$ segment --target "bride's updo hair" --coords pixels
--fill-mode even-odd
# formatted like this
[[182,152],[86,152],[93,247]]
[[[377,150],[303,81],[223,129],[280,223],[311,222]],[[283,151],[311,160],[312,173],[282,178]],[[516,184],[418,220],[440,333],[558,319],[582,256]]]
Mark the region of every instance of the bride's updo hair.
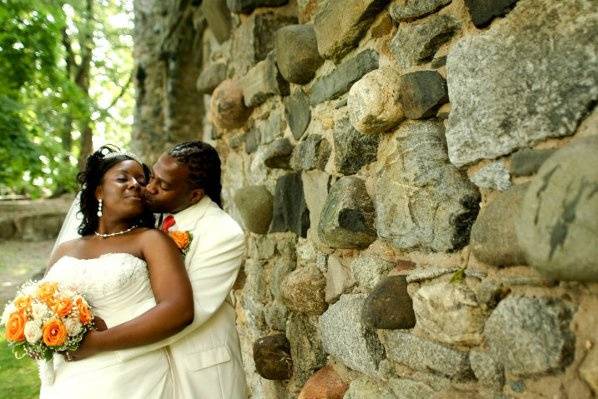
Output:
[[[98,201],[95,196],[96,189],[101,183],[104,175],[111,167],[125,160],[132,160],[138,162],[142,167],[147,181],[150,176],[150,172],[149,167],[138,160],[131,154],[123,152],[117,147],[113,145],[104,145],[87,158],[85,169],[78,174],[77,179],[80,186],[80,211],[82,215],[82,221],[78,229],[78,233],[82,236],[93,234],[98,229],[99,219],[97,215],[98,209]],[[150,210],[145,210],[133,223],[141,227],[148,227],[153,228],[155,225],[155,220],[153,215]]]

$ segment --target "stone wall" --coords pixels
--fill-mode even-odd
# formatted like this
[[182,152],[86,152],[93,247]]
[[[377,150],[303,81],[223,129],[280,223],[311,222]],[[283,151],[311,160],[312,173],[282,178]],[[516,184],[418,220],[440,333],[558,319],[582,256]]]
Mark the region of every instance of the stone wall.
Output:
[[223,158],[225,207],[248,231],[247,258],[234,293],[247,377],[253,398],[591,398],[598,394],[598,66],[598,3],[592,0],[417,0],[241,0],[165,1],[137,0],[138,106],[135,143],[151,158],[168,144],[185,138],[201,138],[215,144]]

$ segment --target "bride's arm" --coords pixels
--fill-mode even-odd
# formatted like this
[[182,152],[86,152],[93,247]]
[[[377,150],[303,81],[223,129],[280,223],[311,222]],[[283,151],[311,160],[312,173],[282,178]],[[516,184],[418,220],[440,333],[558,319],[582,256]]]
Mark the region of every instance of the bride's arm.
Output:
[[157,230],[149,230],[141,235],[142,249],[143,255],[148,265],[151,286],[156,300],[156,306],[137,317],[131,320],[103,331],[92,331],[87,335],[79,349],[73,353],[73,359],[79,359],[90,356],[98,352],[122,349],[153,343],[175,334],[193,321],[194,314],[193,299],[191,285],[179,250],[172,240]]

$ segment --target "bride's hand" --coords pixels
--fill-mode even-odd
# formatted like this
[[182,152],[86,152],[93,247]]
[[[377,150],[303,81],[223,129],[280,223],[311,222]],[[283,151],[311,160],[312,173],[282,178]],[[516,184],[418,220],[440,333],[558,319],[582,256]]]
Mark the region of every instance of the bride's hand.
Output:
[[95,338],[98,336],[90,337],[94,333],[107,330],[107,326],[105,322],[101,317],[95,316],[94,319],[95,330],[90,331],[84,338],[81,343],[79,347],[76,351],[68,351],[64,353],[64,355],[67,361],[72,361],[81,360],[88,357],[92,356],[100,351],[95,344]]
[[84,359],[92,356],[102,351],[99,343],[99,338],[102,334],[102,331],[90,330],[85,336],[81,342],[77,350],[71,352],[71,351],[65,353],[65,358],[69,361],[75,361]]
[[100,331],[102,331],[107,330],[107,326],[104,320],[101,318],[97,316],[95,316],[94,319],[95,330]]

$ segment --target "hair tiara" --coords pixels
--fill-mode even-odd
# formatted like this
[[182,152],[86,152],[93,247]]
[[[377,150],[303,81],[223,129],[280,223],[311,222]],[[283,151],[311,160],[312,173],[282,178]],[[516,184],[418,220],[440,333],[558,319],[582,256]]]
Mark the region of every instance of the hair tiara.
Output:
[[116,157],[123,156],[130,158],[136,161],[141,164],[143,164],[142,163],[139,157],[135,154],[131,152],[125,151],[115,151],[104,153],[106,152],[102,151],[103,159],[108,159]]

